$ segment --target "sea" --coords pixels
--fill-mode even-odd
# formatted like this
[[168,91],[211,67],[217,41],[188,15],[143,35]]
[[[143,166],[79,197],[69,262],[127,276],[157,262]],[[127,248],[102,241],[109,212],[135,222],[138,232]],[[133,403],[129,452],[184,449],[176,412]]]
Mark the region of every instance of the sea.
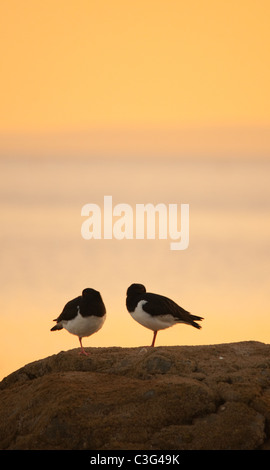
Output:
[[[83,158],[69,157],[24,157],[4,158],[0,159],[1,255],[0,287],[1,291],[0,379],[26,363],[79,346],[78,339],[64,331],[51,333],[50,329],[67,301],[79,295],[85,287],[92,287],[100,291],[107,310],[107,319],[102,330],[83,342],[86,347],[139,347],[151,344],[152,332],[133,322],[125,307],[126,290],[132,282],[144,283],[146,290],[168,296],[190,312],[204,317],[201,331],[185,325],[180,325],[159,333],[157,337],[157,347],[247,341],[270,342],[270,161],[265,158],[214,158],[116,157]],[[171,204],[177,205],[178,225],[180,231],[181,204],[189,204],[189,245],[181,250],[171,250],[170,234],[165,238],[159,238],[158,222],[156,218],[155,238],[136,238],[136,221],[133,217],[133,237],[118,239],[113,236],[109,239],[103,236],[104,196],[110,196],[113,208],[120,204],[127,204],[135,213],[136,204],[162,204],[168,209]],[[101,238],[84,239],[81,232],[86,217],[82,215],[82,209],[87,203],[99,206],[102,219]],[[112,216],[112,229],[119,216]]]

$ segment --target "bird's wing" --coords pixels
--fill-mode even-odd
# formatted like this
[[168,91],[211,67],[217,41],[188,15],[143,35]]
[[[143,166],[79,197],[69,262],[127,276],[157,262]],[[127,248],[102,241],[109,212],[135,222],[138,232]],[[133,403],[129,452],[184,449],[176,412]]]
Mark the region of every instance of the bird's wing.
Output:
[[95,316],[102,317],[106,312],[106,308],[100,296],[100,299],[94,299],[87,303],[83,301],[81,302],[80,311],[81,315],[84,316]]
[[78,310],[78,306],[80,306],[80,304],[82,297],[80,296],[68,302],[64,307],[62,312],[56,320],[58,322],[65,320],[67,321],[73,319],[75,316]]
[[167,314],[171,315],[177,320],[186,322],[190,322],[191,318],[190,313],[181,307],[170,299],[164,296],[156,294],[146,293],[142,298],[148,302],[143,305],[143,309],[147,312],[155,316]]

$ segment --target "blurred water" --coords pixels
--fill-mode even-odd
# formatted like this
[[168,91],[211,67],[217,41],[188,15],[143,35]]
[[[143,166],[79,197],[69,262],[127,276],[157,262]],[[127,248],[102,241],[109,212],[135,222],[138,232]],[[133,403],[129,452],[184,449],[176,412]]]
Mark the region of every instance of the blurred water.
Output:
[[[211,320],[198,342],[215,342],[215,338],[231,342],[244,325],[249,324],[250,328],[244,334],[254,333],[255,339],[266,341],[266,330],[268,329],[270,270],[270,187],[269,182],[270,162],[265,160],[163,159],[59,159],[18,159],[0,160],[1,242],[1,315],[8,326],[11,318],[26,318],[30,313],[51,320],[67,300],[79,294],[84,287],[91,286],[101,291],[121,330],[121,319],[125,314],[125,291],[131,282],[143,282],[149,290],[171,296],[196,314],[207,312]],[[81,208],[85,203],[96,203],[102,207],[104,195],[111,195],[115,204],[126,203],[135,208],[136,203],[190,204],[190,245],[186,251],[170,251],[170,240],[83,240],[80,233],[82,221]],[[234,330],[231,336],[226,324],[233,319]],[[254,330],[254,320],[261,328]],[[213,324],[220,326],[219,334]],[[9,332],[15,331],[12,325]]]

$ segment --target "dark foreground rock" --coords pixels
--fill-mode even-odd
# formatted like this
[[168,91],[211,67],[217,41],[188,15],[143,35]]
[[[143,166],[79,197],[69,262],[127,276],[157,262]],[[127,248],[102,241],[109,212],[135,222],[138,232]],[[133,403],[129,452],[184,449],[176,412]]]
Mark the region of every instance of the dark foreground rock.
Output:
[[141,348],[88,348],[89,357],[79,356],[78,349],[65,352],[31,363],[8,376],[0,384],[0,449],[58,449],[125,450],[214,449],[218,450],[237,449],[270,449],[270,345],[256,342],[243,342],[238,343],[204,346]]

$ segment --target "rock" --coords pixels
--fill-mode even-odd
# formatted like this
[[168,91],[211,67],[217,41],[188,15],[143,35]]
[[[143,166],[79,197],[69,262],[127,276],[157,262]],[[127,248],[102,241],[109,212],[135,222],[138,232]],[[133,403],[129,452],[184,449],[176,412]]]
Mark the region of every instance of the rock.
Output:
[[0,449],[37,449],[139,450],[248,449],[270,449],[270,345],[256,342],[237,343],[205,346],[138,348],[88,348],[89,357],[80,356],[77,350],[63,352],[29,364],[7,376],[0,384]]
[[[160,448],[167,448],[169,442],[169,449],[208,450],[244,450],[255,449],[262,445],[264,440],[264,417],[241,402],[229,402],[224,406],[220,407],[216,412],[197,419],[190,425],[169,426],[166,430],[156,434],[154,444]],[[227,433],[223,431],[226,429]]]

